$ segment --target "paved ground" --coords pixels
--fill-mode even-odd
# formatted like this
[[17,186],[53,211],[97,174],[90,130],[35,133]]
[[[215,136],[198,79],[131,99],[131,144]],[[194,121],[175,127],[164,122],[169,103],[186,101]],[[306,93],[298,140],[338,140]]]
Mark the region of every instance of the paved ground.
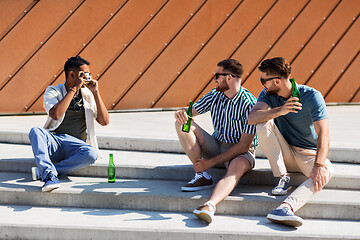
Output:
[[[167,139],[177,139],[176,133],[174,129],[174,120],[173,115],[174,111],[149,111],[145,112],[132,112],[110,113],[110,124],[104,128],[96,124],[97,136],[128,137],[150,138]],[[331,142],[330,147],[357,149],[360,147],[360,131],[359,127],[360,111],[360,105],[348,105],[344,106],[328,106],[330,131]],[[8,131],[15,132],[28,132],[32,126],[41,126],[45,123],[46,115],[31,115],[29,116],[4,116],[0,117],[0,132]],[[201,116],[196,117],[195,120],[208,131],[212,131],[212,126],[210,120],[210,114],[206,114]]]

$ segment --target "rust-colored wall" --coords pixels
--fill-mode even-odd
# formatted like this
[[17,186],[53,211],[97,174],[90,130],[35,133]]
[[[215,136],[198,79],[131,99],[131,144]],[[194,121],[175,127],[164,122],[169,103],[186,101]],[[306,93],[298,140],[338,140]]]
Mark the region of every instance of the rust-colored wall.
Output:
[[360,8],[360,0],[144,0],[63,0],[59,1],[47,0],[0,0],[0,113],[42,112],[42,96],[47,85],[64,82],[63,65],[67,58],[78,54],[91,62],[90,66],[93,77],[98,79],[105,104],[108,109],[157,108],[186,106],[190,100],[197,100],[214,86],[211,78],[219,61],[228,58],[238,59],[244,66],[245,72],[242,82],[256,97],[261,90],[257,68],[261,61],[269,57],[282,56],[291,62],[293,70],[292,76],[300,83],[309,85],[321,91],[327,102],[360,102],[360,22],[359,18]]

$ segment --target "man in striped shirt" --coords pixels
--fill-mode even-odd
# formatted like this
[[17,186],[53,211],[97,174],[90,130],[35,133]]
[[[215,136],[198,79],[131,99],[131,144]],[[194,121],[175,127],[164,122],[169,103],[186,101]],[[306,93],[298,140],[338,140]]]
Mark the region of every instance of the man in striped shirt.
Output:
[[212,178],[207,170],[214,166],[225,166],[227,169],[226,175],[218,182],[209,200],[205,204],[198,207],[192,212],[199,218],[211,224],[216,209],[216,205],[231,193],[243,175],[248,172],[254,167],[255,159],[255,126],[248,125],[247,118],[250,111],[256,102],[256,98],[246,89],[241,86],[241,77],[243,73],[243,67],[237,60],[227,59],[218,63],[216,72],[213,78],[216,84],[216,89],[212,90],[195,103],[192,111],[193,117],[210,111],[214,129],[214,134],[210,135],[194,122],[193,122],[189,133],[182,132],[182,125],[185,124],[188,118],[185,108],[177,110],[174,115],[176,120],[175,126],[179,137],[180,142],[185,152],[191,161],[196,172],[194,177],[186,186],[182,187],[182,191],[196,191],[212,187]]

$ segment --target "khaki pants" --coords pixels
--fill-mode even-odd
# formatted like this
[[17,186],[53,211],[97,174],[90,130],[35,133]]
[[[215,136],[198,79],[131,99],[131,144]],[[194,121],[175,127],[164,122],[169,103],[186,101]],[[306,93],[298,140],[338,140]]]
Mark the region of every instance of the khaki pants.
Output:
[[[260,146],[268,159],[274,176],[279,177],[288,172],[302,172],[308,178],[313,168],[316,155],[316,150],[306,149],[289,145],[284,138],[275,124],[273,120],[269,120],[268,122],[257,125],[257,134]],[[307,203],[315,192],[312,178],[309,178],[302,184],[290,195],[283,201],[293,207],[294,212],[301,208],[301,207]],[[333,166],[327,158],[325,164],[328,174],[326,184],[329,181],[333,174]]]

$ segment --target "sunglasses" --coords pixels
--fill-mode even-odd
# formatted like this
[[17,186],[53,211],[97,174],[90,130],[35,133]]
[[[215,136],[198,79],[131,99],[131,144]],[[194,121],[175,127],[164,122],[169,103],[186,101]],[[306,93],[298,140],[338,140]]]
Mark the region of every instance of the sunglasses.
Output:
[[236,77],[232,74],[230,73],[215,73],[213,78],[218,79],[220,75],[221,76],[225,76],[230,75],[233,77]]
[[266,82],[276,79],[282,79],[279,77],[275,77],[267,79],[260,78],[260,80],[263,86]]
[[76,112],[80,111],[83,106],[82,100],[83,99],[79,97],[75,97],[73,98],[74,102],[74,108],[75,112]]

